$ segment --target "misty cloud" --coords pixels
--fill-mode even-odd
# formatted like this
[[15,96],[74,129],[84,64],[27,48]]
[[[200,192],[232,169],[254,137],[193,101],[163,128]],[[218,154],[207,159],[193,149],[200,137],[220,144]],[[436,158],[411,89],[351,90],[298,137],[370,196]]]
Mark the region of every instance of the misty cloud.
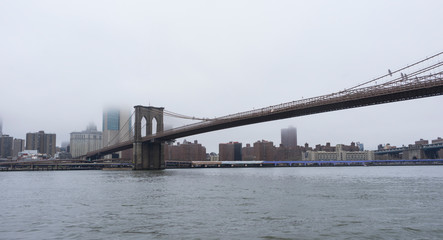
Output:
[[[3,133],[24,139],[27,132],[43,131],[57,134],[57,144],[68,140],[70,132],[84,130],[91,121],[101,129],[103,109],[109,105],[153,105],[186,115],[211,118],[342,90],[387,73],[388,69],[396,69],[442,51],[443,34],[441,28],[443,2],[439,1],[276,1],[83,1],[4,1],[0,3],[0,27],[2,34],[0,41],[0,114],[3,118]],[[443,97],[430,98],[334,112],[253,125],[188,137],[188,140],[197,139],[211,151],[218,151],[218,142],[238,141],[249,144],[263,138],[280,144],[280,129],[290,125],[297,127],[299,144],[363,142],[367,149],[374,149],[377,144],[389,142],[393,145],[408,144],[420,138],[433,139],[443,135],[442,116]]]

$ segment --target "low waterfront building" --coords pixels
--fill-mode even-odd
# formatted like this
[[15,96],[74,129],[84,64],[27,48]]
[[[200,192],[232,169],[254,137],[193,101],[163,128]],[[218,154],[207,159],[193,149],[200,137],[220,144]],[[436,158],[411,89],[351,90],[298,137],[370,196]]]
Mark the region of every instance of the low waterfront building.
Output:
[[41,153],[39,157],[39,154],[37,150],[25,150],[23,151],[18,153],[18,159],[21,160],[36,160],[40,157],[41,159]]
[[219,159],[219,155],[213,152],[212,151],[209,155],[208,153],[209,161],[213,161],[213,162],[217,161],[218,163]]
[[335,151],[331,152],[323,151],[315,151],[309,150],[305,152],[302,156],[302,161],[355,161],[370,160],[374,160],[374,151],[347,151],[343,149],[350,149],[348,148],[344,148],[344,144],[339,144],[335,146]]
[[72,155],[69,153],[64,151],[62,152],[57,152],[54,157],[56,159],[72,159]]

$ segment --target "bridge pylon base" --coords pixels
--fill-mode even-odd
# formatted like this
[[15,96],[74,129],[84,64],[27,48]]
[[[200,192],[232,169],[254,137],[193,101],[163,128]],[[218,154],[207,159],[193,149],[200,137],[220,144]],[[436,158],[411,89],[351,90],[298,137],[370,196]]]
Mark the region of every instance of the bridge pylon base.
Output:
[[164,150],[164,144],[160,142],[135,142],[133,145],[133,161],[134,165],[133,170],[161,170],[165,169]]

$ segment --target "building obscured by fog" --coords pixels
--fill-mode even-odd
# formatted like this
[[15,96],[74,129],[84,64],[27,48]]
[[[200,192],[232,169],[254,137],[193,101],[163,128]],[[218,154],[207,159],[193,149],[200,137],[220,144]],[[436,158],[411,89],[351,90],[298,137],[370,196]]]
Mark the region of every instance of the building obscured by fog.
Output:
[[[130,109],[106,108],[103,113],[103,117],[102,147],[110,146],[122,142],[132,140],[133,136],[132,131],[132,123],[130,117]],[[118,158],[132,159],[132,149],[128,149],[117,153],[112,156],[113,158],[117,157]],[[72,145],[71,150],[72,152]]]
[[288,127],[290,128],[281,129],[281,144],[283,147],[290,148],[296,148],[297,146],[297,129],[293,127]]

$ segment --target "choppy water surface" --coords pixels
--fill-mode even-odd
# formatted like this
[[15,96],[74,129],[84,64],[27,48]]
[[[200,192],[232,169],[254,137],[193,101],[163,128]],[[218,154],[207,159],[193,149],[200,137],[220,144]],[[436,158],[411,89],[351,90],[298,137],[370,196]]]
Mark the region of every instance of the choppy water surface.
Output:
[[271,168],[187,169],[182,169],[151,172],[137,171],[60,171],[38,172],[0,172],[0,239],[443,239],[443,166],[397,167]]

